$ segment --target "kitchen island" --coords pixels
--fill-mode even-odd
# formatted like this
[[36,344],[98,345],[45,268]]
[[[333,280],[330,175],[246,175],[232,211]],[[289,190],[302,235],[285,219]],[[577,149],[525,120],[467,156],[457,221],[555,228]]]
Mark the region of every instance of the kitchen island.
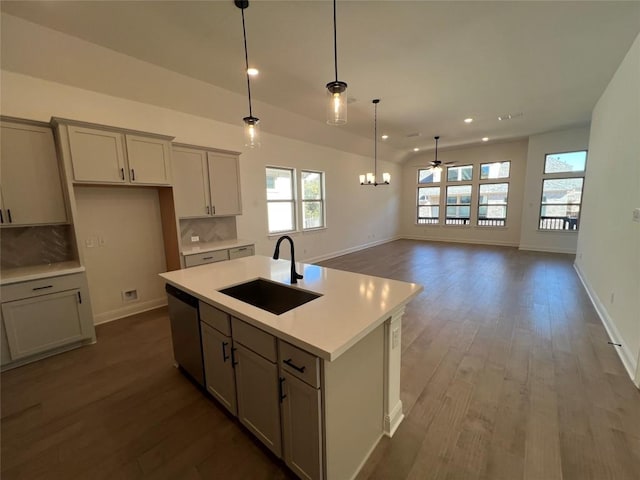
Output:
[[[305,277],[290,287],[317,293],[319,297],[281,314],[277,315],[220,292],[220,290],[257,279],[290,286],[290,261],[253,256],[161,274],[167,283],[198,299],[207,390],[227,408],[258,438],[302,478],[353,479],[383,434],[391,437],[403,418],[400,390],[400,358],[401,320],[406,304],[423,289],[420,285],[297,263],[297,270]],[[225,377],[235,380],[233,389],[217,381]]]

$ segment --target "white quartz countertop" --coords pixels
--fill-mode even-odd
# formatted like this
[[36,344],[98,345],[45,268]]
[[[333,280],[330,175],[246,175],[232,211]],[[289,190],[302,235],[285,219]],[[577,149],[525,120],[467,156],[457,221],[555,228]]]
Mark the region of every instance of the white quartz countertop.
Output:
[[294,287],[318,293],[322,296],[280,315],[276,315],[221,293],[217,290],[260,278],[288,285],[290,280],[290,262],[286,260],[275,260],[265,256],[251,256],[225,262],[221,262],[160,274],[167,282],[230,314],[326,360],[334,360],[388,319],[394,311],[408,302],[424,289],[421,285],[343,271],[296,262],[297,271],[305,276]]
[[183,245],[181,252],[184,255],[189,255],[233,248],[254,245],[255,242],[249,240],[237,239],[229,240],[210,242],[199,242]]
[[77,273],[85,271],[85,267],[81,266],[79,262],[75,261],[69,261],[56,263],[7,269],[0,271],[0,285],[4,285],[59,276]]

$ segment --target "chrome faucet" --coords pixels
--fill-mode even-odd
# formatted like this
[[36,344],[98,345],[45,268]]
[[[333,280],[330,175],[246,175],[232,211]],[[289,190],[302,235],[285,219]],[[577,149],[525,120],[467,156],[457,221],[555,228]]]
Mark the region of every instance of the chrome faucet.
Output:
[[295,263],[294,242],[290,237],[285,235],[279,238],[276,244],[274,254],[272,258],[276,260],[279,259],[279,255],[280,245],[283,240],[288,240],[290,244],[291,254],[291,279],[290,284],[296,284],[298,279],[302,279],[304,276],[297,273],[295,267]]

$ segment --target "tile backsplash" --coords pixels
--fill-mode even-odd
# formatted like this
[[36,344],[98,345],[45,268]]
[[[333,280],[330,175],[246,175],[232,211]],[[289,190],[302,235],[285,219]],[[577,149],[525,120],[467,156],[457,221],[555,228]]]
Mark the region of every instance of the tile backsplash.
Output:
[[0,229],[0,268],[5,269],[69,261],[74,259],[72,244],[72,230],[70,225],[49,225],[45,226],[17,227]]
[[192,245],[191,236],[199,236],[199,242],[206,242],[232,240],[237,238],[236,220],[235,217],[214,217],[216,218],[184,219],[180,219],[180,226],[181,242],[183,246],[187,246]]

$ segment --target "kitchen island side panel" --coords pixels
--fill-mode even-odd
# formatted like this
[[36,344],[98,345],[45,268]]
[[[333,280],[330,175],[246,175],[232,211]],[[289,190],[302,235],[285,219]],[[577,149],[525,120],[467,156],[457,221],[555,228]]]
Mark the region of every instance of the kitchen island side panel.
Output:
[[325,471],[327,480],[345,480],[354,478],[383,435],[384,323],[374,330],[334,361],[323,361],[323,404],[325,423]]

